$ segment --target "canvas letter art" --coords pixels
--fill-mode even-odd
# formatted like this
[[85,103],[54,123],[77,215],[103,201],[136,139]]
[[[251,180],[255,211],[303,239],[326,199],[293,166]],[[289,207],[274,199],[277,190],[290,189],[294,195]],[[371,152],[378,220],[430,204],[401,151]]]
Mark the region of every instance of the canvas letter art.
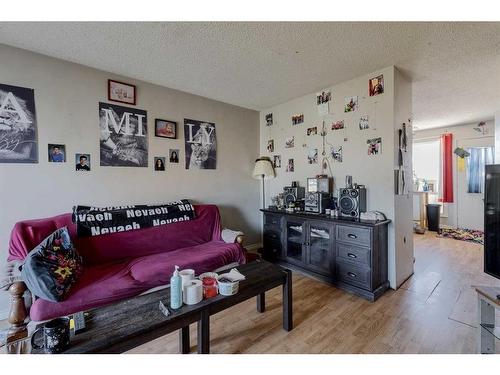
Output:
[[216,169],[216,131],[214,123],[188,119],[184,119],[185,150],[186,160],[186,169]]
[[0,84],[0,163],[38,163],[37,126],[34,97],[34,90],[27,88]]
[[100,166],[117,166],[148,167],[148,148],[147,125],[147,112],[139,109],[120,106],[99,102],[100,149]]

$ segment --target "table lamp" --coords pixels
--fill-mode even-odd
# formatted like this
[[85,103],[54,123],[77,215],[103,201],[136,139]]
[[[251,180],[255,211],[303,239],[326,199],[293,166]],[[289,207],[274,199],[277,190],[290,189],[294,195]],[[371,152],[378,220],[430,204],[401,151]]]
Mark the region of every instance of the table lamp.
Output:
[[256,179],[262,179],[262,193],[263,191],[262,200],[262,208],[265,209],[265,189],[264,180],[276,177],[275,176],[275,172],[271,161],[269,157],[259,157],[255,162],[254,170],[252,175]]

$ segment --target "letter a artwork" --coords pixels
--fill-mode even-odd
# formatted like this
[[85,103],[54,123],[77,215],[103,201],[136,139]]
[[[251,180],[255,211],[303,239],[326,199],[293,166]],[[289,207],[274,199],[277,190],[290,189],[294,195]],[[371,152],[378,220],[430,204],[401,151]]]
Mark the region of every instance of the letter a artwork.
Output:
[[0,84],[0,163],[38,163],[37,128],[34,97],[34,90],[27,88]]

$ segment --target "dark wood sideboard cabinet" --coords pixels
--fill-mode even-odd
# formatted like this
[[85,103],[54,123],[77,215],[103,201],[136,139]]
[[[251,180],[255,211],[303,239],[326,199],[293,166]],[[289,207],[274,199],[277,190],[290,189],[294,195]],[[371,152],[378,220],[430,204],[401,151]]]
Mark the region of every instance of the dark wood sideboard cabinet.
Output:
[[261,209],[264,214],[263,257],[264,259],[305,273],[333,284],[340,288],[374,302],[388,287],[387,237],[389,220],[379,221],[366,221],[338,218],[332,218],[326,215],[303,213],[290,213],[283,210]]

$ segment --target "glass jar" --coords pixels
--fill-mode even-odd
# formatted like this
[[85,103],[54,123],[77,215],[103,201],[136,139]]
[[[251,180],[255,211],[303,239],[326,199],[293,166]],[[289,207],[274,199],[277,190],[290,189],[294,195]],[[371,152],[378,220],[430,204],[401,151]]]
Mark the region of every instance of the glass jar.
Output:
[[203,297],[206,299],[217,296],[218,292],[217,280],[213,277],[206,277],[202,279],[203,291]]

